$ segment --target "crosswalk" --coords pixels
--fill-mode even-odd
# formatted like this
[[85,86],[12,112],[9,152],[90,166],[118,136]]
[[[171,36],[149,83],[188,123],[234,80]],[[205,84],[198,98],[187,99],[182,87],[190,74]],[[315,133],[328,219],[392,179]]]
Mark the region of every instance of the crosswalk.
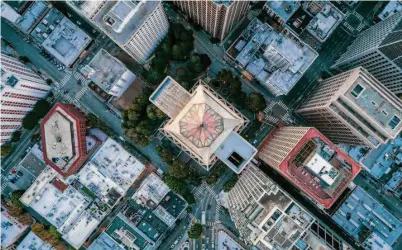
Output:
[[217,196],[217,195],[215,191],[208,185],[207,184],[203,184],[194,189],[196,190],[193,192],[195,197],[201,199],[208,193],[212,195],[215,199]]
[[215,216],[215,222],[218,222],[219,221],[219,217],[221,206],[219,202],[218,201],[216,205]]
[[4,189],[5,188],[6,188],[8,184],[7,185],[8,181],[5,177],[6,176],[2,176],[1,179],[1,187],[0,191],[1,193]]
[[81,90],[76,94],[75,99],[76,100],[80,100],[83,95],[84,95],[87,90],[88,89],[86,85],[84,86],[83,86]]

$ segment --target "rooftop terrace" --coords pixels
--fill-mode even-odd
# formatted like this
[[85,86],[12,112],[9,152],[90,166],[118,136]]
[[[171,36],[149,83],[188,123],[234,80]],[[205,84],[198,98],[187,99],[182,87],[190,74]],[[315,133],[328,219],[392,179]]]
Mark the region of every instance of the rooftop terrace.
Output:
[[169,190],[168,186],[162,181],[163,180],[154,173],[151,173],[143,182],[140,187],[133,196],[132,199],[136,201],[139,204],[143,204],[145,207],[151,200],[153,206],[159,204],[162,200],[168,193],[170,189]]
[[362,189],[358,186],[332,217],[333,220],[337,223],[357,240],[359,240],[359,233],[363,228],[367,228],[383,240],[390,246],[392,246],[402,233],[402,223],[396,218],[377,201],[375,200]]
[[94,16],[93,21],[100,27],[119,44],[124,45],[128,42],[132,36],[142,25],[147,19],[150,14],[157,8],[161,1],[143,1],[107,1],[104,5],[102,9]]
[[323,8],[316,16],[312,19],[307,27],[307,29],[311,34],[322,42],[324,42],[330,35],[338,26],[342,21],[344,16],[343,13],[334,6],[328,2]]

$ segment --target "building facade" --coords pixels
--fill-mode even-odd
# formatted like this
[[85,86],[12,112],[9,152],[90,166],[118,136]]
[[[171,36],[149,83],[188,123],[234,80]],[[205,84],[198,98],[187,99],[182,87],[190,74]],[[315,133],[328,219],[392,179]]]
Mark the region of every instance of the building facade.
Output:
[[400,34],[402,30],[402,12],[398,12],[361,33],[353,43],[337,62],[333,67],[341,69],[349,69],[361,66],[365,68],[383,84],[396,94],[402,94],[402,38]]
[[231,216],[244,242],[249,246],[247,249],[258,249],[260,250],[273,249],[283,250],[288,249],[347,249],[347,246],[340,237],[335,234],[326,226],[314,218],[314,216],[305,210],[284,191],[277,186],[264,172],[254,165],[250,163],[240,176],[236,184],[230,191],[228,195],[228,208]]
[[33,108],[37,101],[47,96],[51,88],[43,79],[17,59],[1,52],[1,106],[0,110],[1,120],[1,127],[0,144],[3,144],[11,138],[13,132],[21,128],[23,119]]
[[402,129],[402,101],[383,85],[364,68],[358,68],[342,73],[321,82],[296,112],[301,115],[331,140],[335,143],[342,143],[354,145],[365,145],[376,148],[390,139],[395,139]]
[[160,1],[143,1],[68,1],[68,3],[82,15],[90,20],[135,60],[142,64],[150,57],[154,50],[167,33],[169,26],[168,20]]
[[258,157],[270,167],[279,173],[293,185],[302,191],[306,197],[314,203],[317,207],[327,209],[331,207],[345,190],[359,172],[361,168],[352,159],[339,149],[316,129],[309,127],[295,127],[288,126],[276,128],[264,139],[259,149]]
[[246,13],[249,5],[249,1],[209,1],[204,0],[200,1],[174,1],[175,5],[177,5],[183,12],[187,13],[190,18],[195,22],[200,25],[214,37],[222,41],[226,36],[236,25],[240,20]]

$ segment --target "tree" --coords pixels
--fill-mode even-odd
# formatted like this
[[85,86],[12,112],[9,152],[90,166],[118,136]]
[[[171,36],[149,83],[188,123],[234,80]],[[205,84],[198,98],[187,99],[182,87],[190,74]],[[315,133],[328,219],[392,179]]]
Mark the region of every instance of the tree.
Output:
[[221,41],[217,38],[214,37],[210,38],[210,42],[213,44],[216,44],[220,42]]
[[150,138],[147,137],[138,133],[135,129],[126,129],[125,131],[124,129],[124,134],[131,140],[135,143],[142,147],[143,147],[147,146],[150,142]]
[[163,180],[168,187],[173,191],[177,193],[182,195],[183,194],[186,192],[187,188],[184,182],[181,180],[170,175],[165,175],[163,178]]
[[266,101],[262,94],[256,92],[252,92],[247,96],[246,103],[246,107],[249,111],[254,112],[256,112],[263,111],[266,107],[267,106]]
[[44,231],[45,233],[45,228],[43,224],[38,223],[34,223],[31,227],[31,230],[36,234],[39,236],[41,233],[42,235]]
[[188,177],[189,173],[189,171],[187,167],[183,164],[177,160],[174,160],[169,168],[169,175],[170,175],[176,178],[180,179],[184,179]]
[[182,195],[183,197],[189,205],[191,205],[195,203],[195,198],[193,194],[190,192],[188,191],[186,192]]
[[51,104],[47,101],[43,99],[40,99],[35,105],[33,109],[33,111],[39,118],[43,118],[50,110],[51,108]]
[[197,223],[193,225],[192,226],[189,230],[188,233],[189,238],[193,239],[197,239],[201,236],[202,232],[202,225],[198,223]]
[[149,104],[147,107],[147,115],[149,119],[154,120],[160,120],[165,118],[166,116],[160,109],[153,104]]
[[33,130],[38,123],[39,119],[39,118],[35,112],[30,112],[29,114],[24,117],[22,123],[22,127],[28,130]]
[[20,200],[20,198],[25,192],[25,190],[16,190],[12,192],[10,196],[10,202],[15,206],[21,208],[23,207],[23,205]]
[[190,70],[196,73],[199,73],[203,71],[204,69],[203,64],[202,66],[201,60],[199,56],[193,56],[190,58],[190,62],[188,66]]
[[50,226],[49,231],[49,232],[54,238],[59,239],[61,238],[61,234],[58,232],[56,227],[52,226]]
[[156,151],[157,151],[159,155],[165,163],[170,164],[173,162],[174,158],[170,152],[168,150],[163,147],[159,145],[156,146]]
[[200,54],[199,56],[202,64],[205,70],[207,68],[211,65],[211,60],[207,54]]
[[25,64],[30,62],[30,59],[26,56],[19,56],[18,58],[21,62]]
[[237,183],[238,177],[236,174],[233,174],[231,178],[222,186],[224,187],[222,187],[224,192],[229,192],[235,185]]
[[53,81],[52,79],[48,78],[47,80],[46,78],[46,82],[48,85],[52,85]]
[[11,142],[16,142],[20,140],[21,135],[21,131],[17,130],[19,131],[16,131],[13,133],[11,138]]
[[23,213],[25,214],[20,215],[17,219],[21,224],[28,225],[32,224],[33,222],[32,216],[28,213]]
[[6,143],[0,146],[0,153],[1,157],[4,157],[8,155],[12,152],[12,147],[11,143]]
[[22,216],[23,211],[22,208],[16,206],[12,204],[8,206],[6,206],[7,210],[8,213],[13,217],[18,218],[21,214]]

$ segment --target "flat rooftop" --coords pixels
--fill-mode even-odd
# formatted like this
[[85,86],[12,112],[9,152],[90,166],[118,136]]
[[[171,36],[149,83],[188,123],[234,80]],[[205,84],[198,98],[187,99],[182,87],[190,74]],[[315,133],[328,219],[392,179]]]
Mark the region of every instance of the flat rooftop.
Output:
[[170,190],[169,192],[163,199],[160,203],[160,207],[163,207],[175,220],[182,213],[187,206],[187,205],[186,201]]
[[[388,143],[380,145],[377,149],[374,148],[370,150],[368,154],[360,161],[365,167],[369,169],[370,174],[379,180],[386,172],[388,172],[392,166],[398,159],[398,155],[401,151],[402,143],[402,139],[400,136],[393,140],[389,140]],[[399,161],[402,161],[400,158]]]
[[92,19],[93,17],[101,6],[105,1],[87,1],[75,0],[67,1],[67,3],[71,5],[75,8],[79,10],[83,16],[87,17],[88,19]]
[[36,235],[36,234],[31,231],[25,237],[22,241],[17,247],[17,250],[50,250],[52,249],[52,245],[48,244],[50,243],[45,242]]
[[[325,208],[330,208],[335,202],[360,171],[360,166],[318,131],[314,128],[310,128],[288,155],[279,165],[277,170],[296,186],[320,204]],[[331,169],[335,171],[334,173],[315,173],[306,165],[317,153],[326,163],[331,165]],[[261,147],[270,147],[269,142],[273,137],[268,136]],[[331,174],[332,184],[325,182],[324,177]],[[274,137],[278,130],[270,133]]]
[[381,20],[383,20],[396,13],[402,11],[402,2],[398,1],[390,1],[381,12],[378,16]]
[[81,53],[92,40],[88,35],[72,22],[60,12],[53,7],[45,16],[31,33],[31,34],[37,41],[41,43],[44,48],[58,60],[68,67],[72,66],[72,65]]
[[257,149],[252,146],[252,145],[241,136],[235,132],[231,132],[228,136],[215,152],[215,155],[238,175],[254,157],[257,153]]
[[88,211],[84,211],[81,215],[74,223],[74,224],[71,229],[69,229],[67,233],[63,235],[63,238],[69,243],[76,248],[80,248],[80,247],[85,241],[89,236],[96,228],[99,225],[100,221],[94,218]]
[[[287,33],[279,33],[267,24],[261,22],[256,17],[242,34],[231,46],[226,52],[231,57],[251,74],[255,78],[277,96],[287,94],[310,66],[318,56],[318,53],[299,39],[290,31],[286,30]],[[238,46],[241,43],[246,45]],[[276,2],[267,2],[271,4]]]
[[135,80],[136,76],[132,72],[128,70],[124,64],[114,57],[109,54],[105,49],[101,49],[91,61],[81,70],[84,74],[105,91],[116,96],[121,96],[124,92],[131,84]]
[[90,161],[98,170],[102,174],[109,178],[119,186],[122,190],[127,191],[134,182],[142,172],[145,168],[145,165],[128,152],[119,144],[111,138],[108,138],[93,155]]
[[142,25],[159,5],[161,1],[146,1],[142,0],[140,1],[107,1],[99,12],[94,16],[93,21],[119,44],[124,45],[128,42],[132,36]]
[[323,43],[338,26],[342,21],[344,16],[343,13],[330,3],[327,3],[319,13],[312,19],[307,27],[307,29],[311,34],[317,38]]
[[113,238],[112,238],[106,233],[104,232],[100,234],[98,238],[94,239],[96,240],[92,242],[92,244],[86,249],[91,250],[124,250],[124,247],[116,242]]
[[41,1],[34,1],[24,14],[22,15],[20,19],[17,20],[16,24],[19,28],[25,32],[28,32],[38,20],[45,12],[48,7],[48,6],[45,2]]
[[393,245],[402,233],[402,223],[395,217],[380,203],[374,199],[362,189],[357,187],[353,192],[332,217],[332,219],[356,239],[359,240],[359,232],[365,228],[367,228],[386,242],[389,246]]
[[221,230],[217,233],[217,235],[216,239],[218,243],[217,242],[218,248],[216,249],[238,250],[243,250],[244,248],[236,242],[236,240],[229,236],[225,231]]
[[299,1],[284,1],[278,0],[280,1],[267,1],[266,6],[270,8],[282,19],[283,19],[285,23],[292,15],[301,5]]
[[18,238],[28,227],[20,224],[17,220],[10,216],[6,211],[2,211],[1,214],[1,246],[2,248],[6,248],[15,242]]
[[161,178],[154,173],[151,173],[143,182],[140,187],[135,193],[132,198],[134,200],[139,204],[143,204],[145,205],[150,201],[152,201],[154,205],[155,204],[159,204],[162,200],[169,192],[170,190],[167,185],[163,182]]
[[124,215],[118,214],[111,223],[105,232],[107,234],[119,244],[123,246],[126,250],[133,249],[135,245],[140,249],[148,249],[152,247],[154,243],[151,239],[133,225],[130,221],[126,219]]

